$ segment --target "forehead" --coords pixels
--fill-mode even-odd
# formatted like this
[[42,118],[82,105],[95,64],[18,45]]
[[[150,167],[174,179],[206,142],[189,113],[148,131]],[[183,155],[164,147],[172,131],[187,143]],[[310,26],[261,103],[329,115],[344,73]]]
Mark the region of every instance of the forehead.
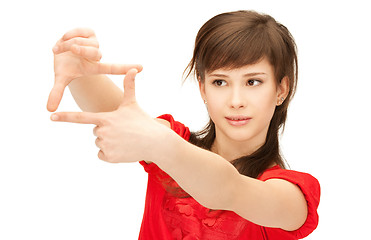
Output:
[[206,76],[219,76],[226,75],[224,76],[239,75],[256,75],[258,74],[270,76],[274,76],[274,68],[266,58],[264,58],[258,62],[254,64],[246,65],[242,67],[238,68],[231,68],[233,69],[227,68],[220,68],[213,71],[206,71]]

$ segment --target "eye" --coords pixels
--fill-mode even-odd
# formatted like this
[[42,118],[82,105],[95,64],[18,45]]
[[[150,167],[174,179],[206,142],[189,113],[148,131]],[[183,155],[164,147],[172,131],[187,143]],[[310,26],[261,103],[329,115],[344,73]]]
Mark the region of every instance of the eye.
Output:
[[222,80],[214,80],[213,83],[213,85],[218,86],[225,86],[226,85],[226,81]]
[[259,80],[253,79],[251,79],[247,81],[247,85],[250,86],[256,86],[261,84],[262,82]]

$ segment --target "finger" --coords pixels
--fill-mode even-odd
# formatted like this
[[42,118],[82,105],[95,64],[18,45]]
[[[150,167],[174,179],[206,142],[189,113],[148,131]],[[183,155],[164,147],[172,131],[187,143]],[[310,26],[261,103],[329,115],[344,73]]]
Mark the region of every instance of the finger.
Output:
[[106,157],[105,159],[105,155],[101,149],[98,153],[98,158],[101,160],[105,161]]
[[62,40],[66,41],[72,38],[79,37],[87,38],[96,37],[95,34],[95,33],[92,29],[88,28],[76,28],[69,31],[63,35]]
[[135,96],[135,77],[138,72],[136,69],[132,69],[128,71],[124,79],[124,93],[123,104],[128,104],[132,103],[136,101]]
[[62,53],[64,52],[71,51],[72,46],[76,45],[81,46],[87,46],[99,48],[99,43],[96,39],[92,39],[86,38],[77,37],[65,41],[59,40],[55,45],[53,48],[54,55],[55,54]]
[[54,54],[57,54],[59,50],[59,47],[58,46],[63,42],[62,39],[59,39],[55,45],[54,45],[53,49],[52,49]]
[[96,137],[95,144],[100,150],[102,147],[101,142],[102,140],[98,137],[97,139]]
[[97,132],[97,131],[99,127],[100,126],[95,126],[97,127],[94,127],[93,131],[93,135],[97,137],[98,137]]
[[101,113],[81,112],[57,112],[59,113],[54,113],[51,117],[52,122],[53,121],[66,122],[75,123],[86,124],[90,124],[101,125],[102,121],[102,115]]
[[59,81],[56,81],[49,95],[49,96],[47,104],[47,110],[51,112],[52,112],[56,111],[60,103],[64,92],[65,86],[64,84]]
[[99,49],[95,47],[87,46],[82,46],[75,45],[71,46],[71,51],[75,54],[93,61],[99,61],[102,57],[102,55]]
[[107,74],[120,75],[127,74],[128,71],[133,68],[137,70],[137,72],[141,72],[143,68],[140,64],[118,64],[102,63],[98,63],[97,71],[96,74]]

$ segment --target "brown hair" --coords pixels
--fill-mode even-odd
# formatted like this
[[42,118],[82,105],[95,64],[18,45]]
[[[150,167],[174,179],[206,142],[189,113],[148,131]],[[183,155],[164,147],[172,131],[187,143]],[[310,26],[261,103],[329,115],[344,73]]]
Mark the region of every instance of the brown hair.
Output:
[[[271,16],[251,11],[239,11],[220,14],[212,18],[203,25],[197,34],[193,56],[185,72],[187,77],[194,73],[199,81],[204,82],[206,72],[210,72],[220,68],[234,69],[259,62],[262,58],[266,57],[274,69],[277,86],[285,76],[289,79],[289,92],[287,97],[281,105],[276,107],[274,114],[271,120],[266,139],[265,144],[250,155],[236,159],[231,162],[238,170],[242,174],[251,177],[256,178],[273,163],[279,164],[282,168],[286,168],[283,158],[280,153],[279,142],[279,130],[284,128],[289,104],[296,90],[298,70],[297,63],[296,45],[292,36],[286,27],[276,21]],[[211,118],[206,127],[201,131],[192,133],[189,141],[198,146],[210,150],[215,139],[215,125]]]

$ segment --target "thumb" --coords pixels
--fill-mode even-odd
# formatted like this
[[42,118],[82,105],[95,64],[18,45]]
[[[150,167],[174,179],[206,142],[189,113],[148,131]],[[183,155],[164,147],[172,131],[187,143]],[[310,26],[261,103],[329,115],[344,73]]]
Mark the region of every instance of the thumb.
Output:
[[47,104],[47,110],[51,112],[52,112],[56,111],[61,101],[64,91],[65,87],[61,82],[57,81],[56,81],[49,95],[48,101]]
[[127,105],[136,102],[135,93],[135,78],[138,71],[137,69],[130,69],[126,74],[125,78],[124,79],[124,96],[123,101],[121,105]]

